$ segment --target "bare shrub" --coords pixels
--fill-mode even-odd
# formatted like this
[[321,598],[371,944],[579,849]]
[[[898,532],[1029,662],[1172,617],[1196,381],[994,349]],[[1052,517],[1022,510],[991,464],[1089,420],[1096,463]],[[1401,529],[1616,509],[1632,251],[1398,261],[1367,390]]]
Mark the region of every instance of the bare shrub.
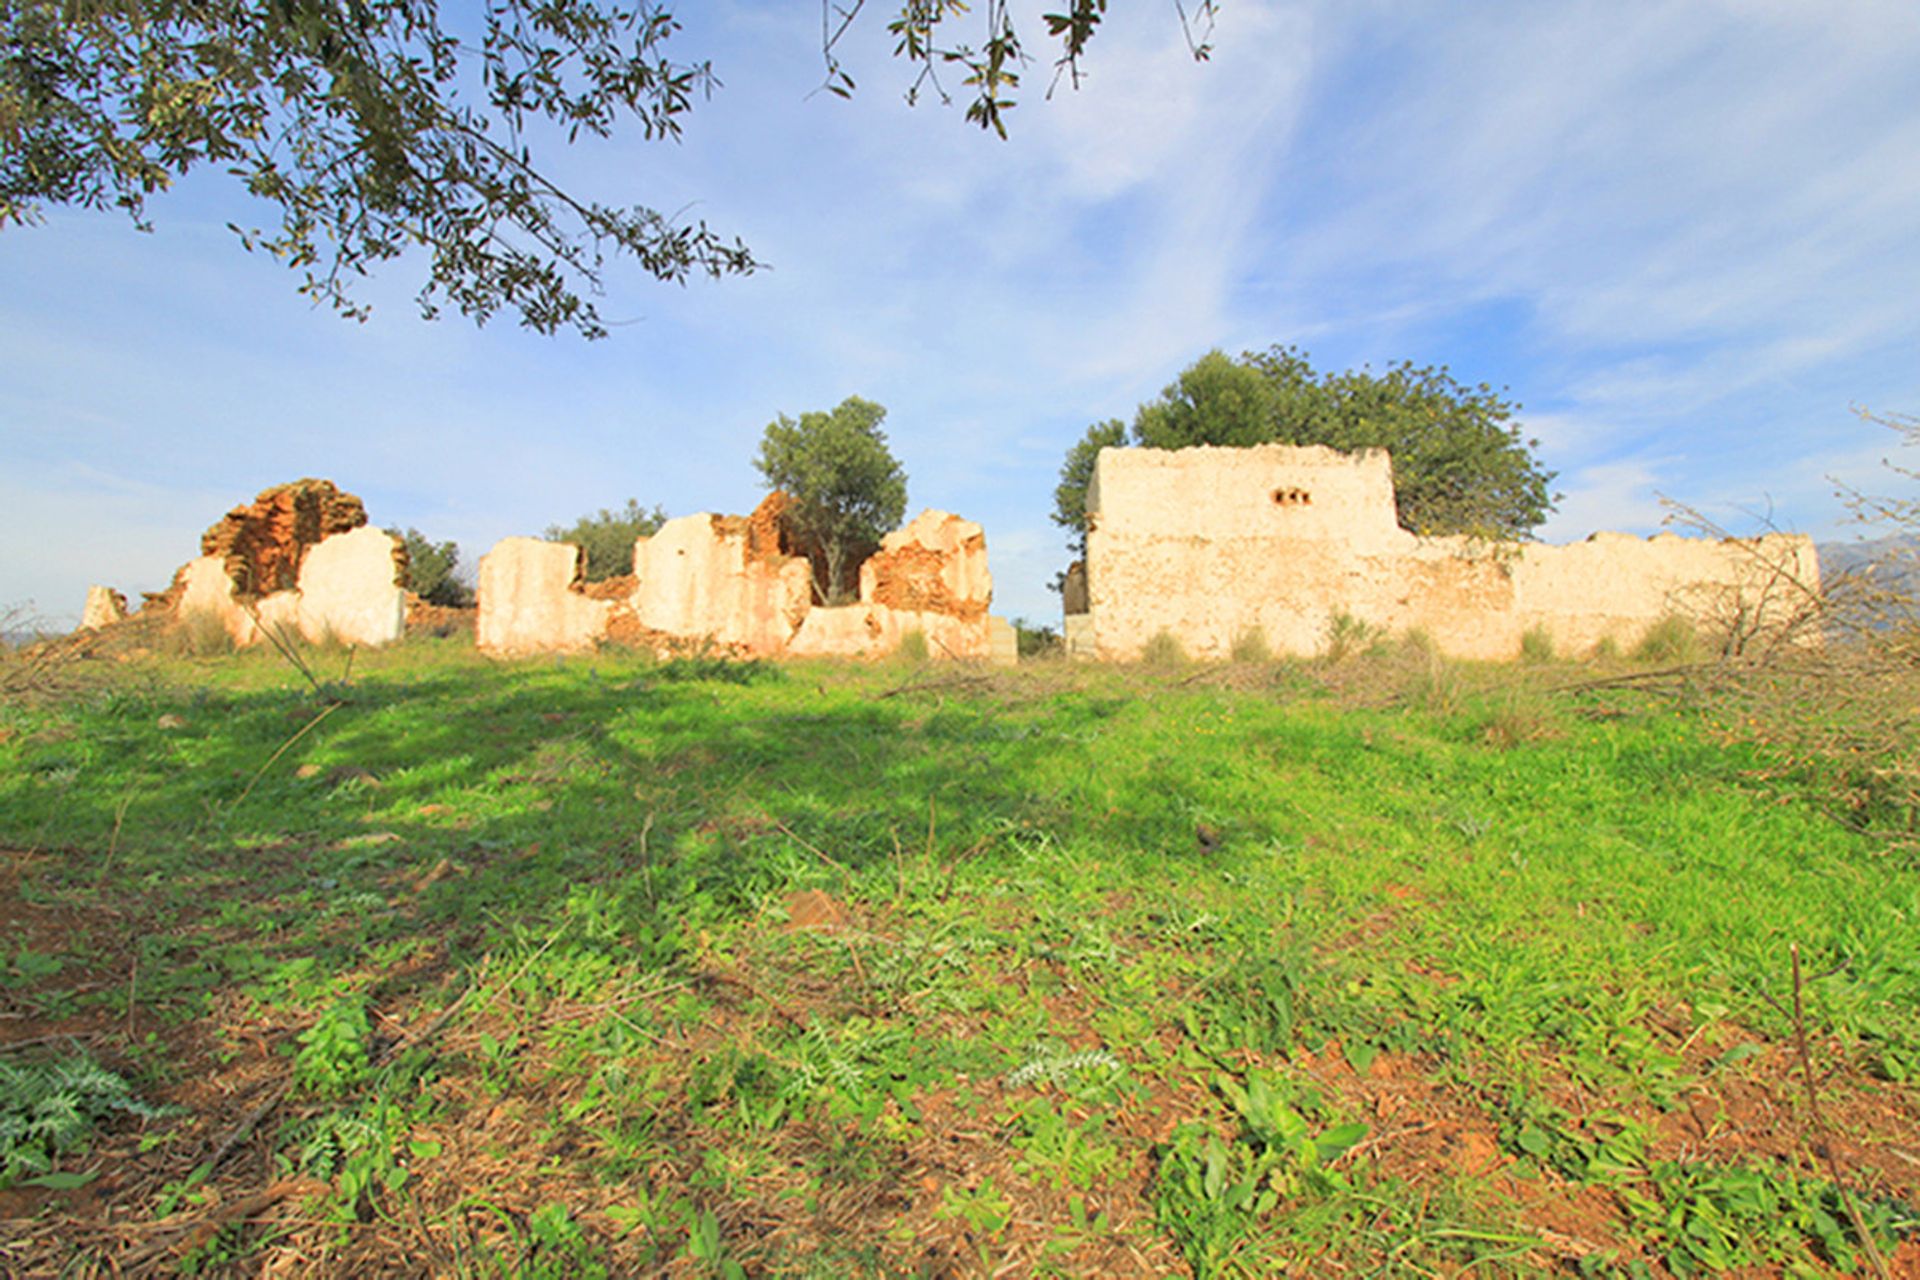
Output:
[[929,647],[927,638],[924,632],[918,629],[912,629],[903,633],[893,655],[896,660],[908,665],[924,665],[929,659]]
[[0,699],[36,699],[62,696],[92,687],[98,680],[101,633],[86,630],[62,635],[52,631],[29,603],[0,607]]
[[[1720,661],[1680,676],[1721,735],[1754,743],[1760,757],[1755,778],[1808,795],[1854,828],[1882,840],[1888,850],[1920,862],[1920,575],[1912,571],[1920,545],[1920,498],[1869,496],[1842,486],[1842,496],[1862,523],[1891,530],[1884,557],[1856,571],[1836,574],[1819,593],[1802,584],[1781,584],[1807,596],[1808,604],[1791,618],[1790,643],[1759,644],[1737,629],[1753,612],[1735,615],[1732,637],[1720,646]],[[1863,414],[1899,432],[1908,446],[1920,446],[1920,418]],[[1920,481],[1920,473],[1888,463],[1891,474]]]
[[1142,649],[1140,660],[1143,665],[1154,667],[1176,667],[1185,665],[1188,657],[1178,639],[1168,630],[1163,629],[1150,638]]
[[1263,629],[1256,625],[1243,630],[1233,641],[1229,654],[1234,662],[1249,664],[1263,664],[1273,660],[1273,652]]
[[1651,625],[1634,647],[1632,655],[1635,660],[1645,663],[1670,664],[1689,664],[1701,662],[1708,652],[1693,621],[1678,614],[1669,614]]
[[1338,664],[1356,655],[1369,652],[1381,644],[1384,634],[1380,628],[1341,609],[1330,616],[1327,628],[1327,641],[1324,656],[1329,663]]

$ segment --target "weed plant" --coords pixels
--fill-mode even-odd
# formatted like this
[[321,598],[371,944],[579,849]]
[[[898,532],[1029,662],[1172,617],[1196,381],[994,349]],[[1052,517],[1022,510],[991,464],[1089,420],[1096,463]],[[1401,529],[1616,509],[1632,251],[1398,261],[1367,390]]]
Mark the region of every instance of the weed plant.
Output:
[[1274,656],[1264,630],[1257,625],[1241,631],[1235,638],[1229,654],[1234,662],[1245,664],[1264,664],[1272,662]]
[[1657,665],[1698,663],[1706,658],[1707,648],[1696,625],[1686,618],[1670,614],[1652,624],[1633,648],[1632,655],[1637,662]]
[[1361,654],[1377,654],[1385,636],[1381,629],[1343,610],[1334,612],[1328,620],[1324,658],[1328,663],[1336,665]]
[[[53,1173],[55,1158],[64,1153],[87,1145],[99,1127],[122,1117],[149,1119],[164,1113],[136,1096],[125,1079],[86,1057],[68,1057],[50,1060],[12,1063],[0,1057],[0,1190],[25,1178],[46,1186],[62,1187],[63,1176]],[[89,1179],[67,1177],[64,1185],[79,1186]]]
[[1551,633],[1541,626],[1529,629],[1521,635],[1520,654],[1522,661],[1533,664],[1543,664],[1552,662],[1556,655],[1555,644]]
[[904,632],[894,653],[895,661],[911,666],[925,665],[929,658],[929,647],[927,637],[923,631],[917,629]]
[[1150,668],[1169,669],[1181,667],[1187,663],[1187,656],[1179,640],[1169,631],[1163,629],[1152,636],[1143,647],[1140,658],[1142,665]]

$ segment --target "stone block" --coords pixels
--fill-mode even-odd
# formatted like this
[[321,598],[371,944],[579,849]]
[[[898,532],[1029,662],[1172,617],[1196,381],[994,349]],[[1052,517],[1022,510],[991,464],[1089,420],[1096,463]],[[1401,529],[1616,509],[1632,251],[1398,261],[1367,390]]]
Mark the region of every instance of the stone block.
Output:
[[988,657],[990,662],[999,666],[1016,666],[1020,660],[1017,631],[1007,619],[990,615],[987,620],[988,628]]
[[105,586],[92,584],[88,590],[80,625],[81,629],[99,629],[123,620],[127,617],[127,601],[123,594]]

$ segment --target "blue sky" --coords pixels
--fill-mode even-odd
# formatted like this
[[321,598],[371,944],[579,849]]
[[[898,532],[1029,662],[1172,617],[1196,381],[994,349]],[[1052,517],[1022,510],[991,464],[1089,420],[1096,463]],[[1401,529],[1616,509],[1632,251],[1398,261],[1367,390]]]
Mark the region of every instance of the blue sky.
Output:
[[320,474],[363,496],[374,520],[458,540],[470,562],[494,542],[633,497],[676,513],[750,510],[761,493],[750,459],[766,422],[858,394],[888,406],[887,432],[910,477],[909,508],[945,507],[986,526],[1000,612],[1051,619],[1065,543],[1047,518],[1060,457],[1091,421],[1130,414],[1203,351],[1299,343],[1322,369],[1409,359],[1509,389],[1566,497],[1543,537],[1658,529],[1664,493],[1740,525],[1755,510],[1816,537],[1851,536],[1832,479],[1885,489],[1894,437],[1851,411],[1920,409],[1920,5],[1897,3],[1253,3],[1223,3],[1211,62],[1192,63],[1171,3],[1122,3],[1094,44],[1085,85],[1042,101],[1047,68],[1036,64],[1004,144],[934,104],[909,108],[876,11],[849,50],[854,100],[813,93],[822,77],[814,3],[684,3],[677,56],[711,59],[724,87],[691,115],[679,145],[622,140],[550,154],[550,168],[596,197],[682,210],[746,241],[772,269],[749,278],[671,287],[616,269],[603,308],[614,334],[599,344],[416,314],[417,263],[391,263],[364,290],[375,318],[357,326],[298,298],[292,273],[239,247],[225,224],[268,221],[214,175],[195,175],[150,206],[151,236],[113,214],[52,210],[43,226],[0,230],[0,606],[31,601],[51,620],[75,619],[88,582],[158,590],[219,513],[274,482]]

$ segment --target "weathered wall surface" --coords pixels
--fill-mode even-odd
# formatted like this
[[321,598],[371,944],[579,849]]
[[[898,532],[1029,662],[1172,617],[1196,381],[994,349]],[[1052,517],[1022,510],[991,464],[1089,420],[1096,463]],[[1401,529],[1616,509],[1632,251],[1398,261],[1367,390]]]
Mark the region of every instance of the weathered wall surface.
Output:
[[986,617],[968,621],[940,613],[894,609],[883,604],[863,603],[833,607],[818,606],[810,610],[785,650],[793,656],[836,656],[882,658],[895,653],[909,633],[918,632],[924,637],[929,659],[991,659],[993,655],[992,634]]
[[[883,657],[895,652],[910,632],[925,637],[930,658],[994,659],[1007,651],[988,612],[992,591],[984,534],[977,524],[931,509],[886,538],[861,569],[859,602],[831,608],[814,604],[814,571],[808,555],[784,527],[789,499],[775,492],[748,517],[701,514],[671,519],[652,536],[636,540],[632,578],[590,585],[579,583],[573,547],[510,538],[481,560],[478,642],[483,650],[504,654],[584,649],[604,640],[672,645],[707,642],[741,655]],[[521,544],[550,548],[538,556]]]
[[221,557],[238,590],[260,597],[299,587],[299,573],[308,550],[329,538],[361,528],[368,520],[360,498],[341,491],[330,481],[308,478],[262,490],[251,503],[235,507],[202,535],[201,555]]
[[634,550],[634,587],[631,609],[642,626],[671,636],[710,637],[715,643],[758,656],[781,653],[810,606],[811,570],[806,558],[783,554],[777,532],[769,532],[763,513],[771,510],[776,521],[781,506],[763,503],[760,511],[745,519],[703,513],[667,521],[653,536],[637,540]]
[[127,617],[127,602],[124,594],[102,585],[89,586],[80,626],[82,630],[102,628],[123,620]]
[[181,588],[173,610],[184,621],[201,615],[215,620],[238,647],[262,642],[261,625],[317,643],[329,640],[360,646],[379,646],[399,640],[405,627],[405,594],[398,581],[397,540],[377,528],[363,527],[327,538],[307,550],[300,563],[295,588],[252,598],[238,589],[231,574],[229,558],[219,554],[205,555],[186,564],[177,580]]
[[1419,538],[1396,524],[1390,460],[1382,450],[1348,455],[1327,448],[1271,445],[1247,449],[1103,450],[1089,494],[1088,611],[1071,648],[1106,659],[1131,659],[1163,629],[1194,656],[1226,657],[1237,638],[1257,629],[1276,652],[1306,655],[1324,650],[1333,617],[1342,614],[1390,631],[1424,629],[1444,653],[1494,660],[1516,656],[1526,631],[1544,629],[1561,652],[1585,652],[1603,640],[1630,647],[1659,619],[1674,613],[1712,624],[1743,613],[1748,623],[1776,624],[1798,615],[1819,578],[1811,540],[1784,535],[1725,541],[1601,534],[1571,546],[1489,543],[1461,538]]
[[993,592],[984,534],[979,524],[929,508],[900,530],[885,535],[879,551],[862,564],[860,571],[860,599],[901,611],[938,613],[971,622],[986,616]]
[[378,528],[364,526],[327,537],[310,548],[301,563],[297,581],[299,629],[310,642],[330,638],[349,645],[378,646],[398,641],[405,629],[406,593],[399,583],[398,541]]
[[500,542],[479,561],[476,642],[482,650],[506,656],[545,652],[578,652],[592,649],[606,634],[614,603],[590,598],[579,589],[584,568],[580,547],[515,536]]

